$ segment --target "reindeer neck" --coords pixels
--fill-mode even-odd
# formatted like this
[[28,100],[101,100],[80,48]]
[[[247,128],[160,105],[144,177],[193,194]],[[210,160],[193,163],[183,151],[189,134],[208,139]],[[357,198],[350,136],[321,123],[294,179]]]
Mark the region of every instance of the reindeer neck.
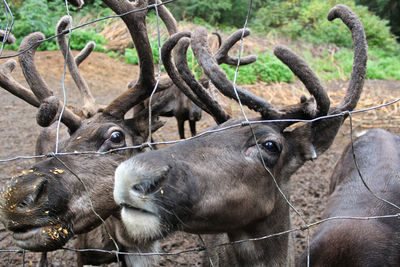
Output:
[[[239,266],[293,266],[294,262],[293,239],[292,235],[285,234],[275,236],[255,241],[251,241],[239,243],[232,246],[233,251]],[[233,233],[228,233],[229,242],[264,237],[285,231],[291,228],[291,224],[289,214],[289,210],[287,206],[280,206],[283,207],[273,211],[273,213],[264,220],[252,224],[240,230]]]

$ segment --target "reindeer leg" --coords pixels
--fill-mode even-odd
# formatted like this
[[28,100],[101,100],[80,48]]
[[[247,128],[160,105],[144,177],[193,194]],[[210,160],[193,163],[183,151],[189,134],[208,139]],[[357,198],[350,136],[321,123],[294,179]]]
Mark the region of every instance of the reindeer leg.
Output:
[[179,135],[181,139],[185,139],[184,130],[184,124],[185,120],[178,118],[177,119],[178,129]]
[[194,120],[189,120],[190,129],[192,136],[192,137],[196,135],[196,121]]

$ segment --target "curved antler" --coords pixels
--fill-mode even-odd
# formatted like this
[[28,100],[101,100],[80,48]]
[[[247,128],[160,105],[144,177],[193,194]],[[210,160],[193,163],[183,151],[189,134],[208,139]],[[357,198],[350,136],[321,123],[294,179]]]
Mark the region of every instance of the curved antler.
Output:
[[327,115],[329,110],[330,105],[330,101],[325,89],[323,87],[321,83],[316,75],[313,70],[309,67],[307,63],[293,52],[287,48],[283,46],[277,46],[274,50],[274,54],[285,64],[289,67],[292,71],[302,82],[310,93],[316,99],[317,105],[318,115],[320,116]]
[[65,34],[62,34],[67,28],[70,24],[72,18],[68,15],[61,18],[58,23],[56,29],[57,41],[65,60],[66,60],[69,71],[83,98],[83,105],[80,109],[85,117],[88,118],[94,115],[98,111],[100,107],[96,103],[86,82],[83,78],[78,69],[78,65],[85,59],[87,58],[94,48],[94,43],[92,42],[88,43],[78,56],[75,59],[72,52],[69,48],[67,40]]
[[203,86],[201,82],[198,81],[190,70],[187,61],[187,50],[190,43],[190,38],[185,37],[180,40],[176,49],[175,64],[176,66],[180,66],[179,68],[179,72],[182,78],[185,82],[197,96],[207,108],[209,114],[213,116],[215,120],[218,124],[222,123],[226,121],[230,118],[228,114],[221,108],[217,101],[214,100],[206,91]]
[[[336,18],[340,18],[350,30],[353,38],[354,54],[353,68],[351,74],[350,83],[345,96],[341,103],[338,106],[329,108],[328,115],[340,114],[345,111],[350,111],[354,109],[360,97],[362,90],[366,74],[367,56],[367,44],[363,26],[361,22],[353,12],[346,6],[342,5],[338,5],[331,9],[328,16],[328,20],[332,20]],[[330,147],[340,127],[347,116],[345,112],[343,115],[315,121],[312,123],[298,127],[300,131],[310,131],[312,143],[314,145],[316,153],[320,154]]]
[[187,31],[183,31],[175,34],[169,37],[164,44],[162,48],[162,58],[164,66],[170,77],[176,86],[190,99],[197,105],[208,113],[212,114],[206,105],[192,92],[191,88],[187,86],[187,85],[179,74],[177,69],[172,62],[171,57],[171,52],[178,42],[182,37],[190,37],[191,33]]
[[[43,109],[47,110],[49,104],[57,106],[51,108],[52,111],[56,110],[56,114],[51,118],[46,113],[46,118],[39,117],[43,112],[38,112],[39,116],[37,120],[40,126],[46,127],[56,120],[57,114],[61,111],[62,103],[59,101],[54,101],[53,93],[40,75],[34,63],[34,56],[37,49],[41,42],[45,37],[41,32],[35,32],[25,37],[22,41],[20,45],[19,51],[27,51],[19,56],[20,63],[24,76],[32,91],[41,104],[41,109],[43,104]],[[79,126],[82,119],[66,107],[62,117],[62,121],[73,133]]]
[[350,30],[352,34],[354,53],[353,66],[349,85],[344,98],[340,105],[331,109],[328,113],[332,114],[336,114],[346,110],[350,111],[355,108],[360,97],[363,87],[366,74],[367,54],[367,43],[364,28],[361,22],[357,17],[350,9],[350,8],[344,5],[337,5],[331,9],[328,15],[328,20],[331,21],[339,17]]

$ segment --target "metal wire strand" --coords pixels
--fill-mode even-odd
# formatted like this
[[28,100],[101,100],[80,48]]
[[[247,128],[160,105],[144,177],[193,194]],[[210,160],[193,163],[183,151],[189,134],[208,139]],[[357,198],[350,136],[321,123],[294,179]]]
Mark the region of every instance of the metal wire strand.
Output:
[[[338,114],[325,116],[310,120],[271,120],[249,121],[237,92],[236,87],[236,81],[239,74],[239,67],[243,49],[243,32],[240,41],[238,56],[238,61],[233,82],[234,86],[234,90],[243,116],[244,122],[222,128],[206,131],[196,136],[181,140],[176,140],[160,142],[151,142],[152,111],[151,106],[152,99],[157,89],[161,75],[161,42],[159,22],[158,6],[167,4],[177,0],[169,0],[164,2],[157,2],[144,8],[127,12],[123,14],[104,17],[73,27],[71,22],[69,28],[61,33],[42,40],[38,43],[44,42],[57,37],[62,34],[68,34],[68,49],[70,46],[70,41],[74,30],[105,20],[121,17],[131,13],[138,12],[148,9],[155,9],[157,20],[157,32],[159,55],[158,71],[156,84],[150,97],[149,108],[149,134],[147,142],[141,145],[125,147],[104,152],[93,151],[73,152],[58,152],[58,141],[60,121],[67,101],[66,97],[65,80],[66,68],[68,60],[68,52],[65,61],[62,82],[62,89],[64,97],[63,107],[58,121],[55,153],[33,156],[18,156],[6,159],[0,159],[0,163],[6,163],[16,160],[37,159],[53,157],[57,160],[69,171],[77,178],[84,188],[87,195],[91,209],[96,216],[100,219],[106,230],[116,249],[111,251],[98,249],[77,249],[65,247],[61,250],[80,252],[98,252],[111,253],[116,255],[118,260],[118,255],[157,256],[164,256],[179,255],[187,253],[196,253],[210,249],[249,242],[255,242],[282,235],[286,235],[299,231],[307,231],[307,247],[308,261],[307,265],[309,266],[309,234],[310,228],[331,220],[377,220],[385,218],[400,218],[400,213],[378,216],[361,217],[343,216],[326,218],[309,224],[299,211],[292,204],[281,189],[273,174],[266,165],[261,155],[261,150],[254,133],[252,125],[286,121],[310,123],[319,120],[327,119],[338,116],[349,115],[350,125],[350,135],[353,159],[360,177],[364,185],[374,197],[400,210],[400,207],[395,204],[376,195],[367,184],[357,163],[357,156],[354,151],[353,128],[352,116],[362,113],[371,111],[393,105],[400,101],[400,97],[394,100],[384,104],[349,112],[345,112]],[[256,141],[256,146],[265,170],[272,178],[277,189],[288,205],[301,219],[304,223],[301,227],[293,228],[281,232],[255,238],[239,240],[231,242],[211,245],[207,247],[203,239],[199,236],[203,246],[189,249],[170,252],[144,253],[124,252],[120,251],[119,246],[108,231],[104,219],[95,211],[89,190],[85,183],[62,159],[63,156],[71,155],[78,156],[84,156],[90,154],[106,155],[112,153],[124,150],[135,149],[139,149],[145,146],[164,145],[174,144],[180,142],[185,142],[212,133],[222,132],[237,127],[250,127],[252,134]],[[14,18],[6,0],[3,0],[7,21],[5,39],[11,31],[14,24]],[[1,249],[0,253],[22,253],[22,266],[25,265],[26,250],[16,249]],[[3,42],[0,49],[0,59],[12,58],[28,51],[31,47],[12,55],[6,56],[1,56],[5,42]],[[246,19],[243,28],[246,29],[251,12],[253,1],[249,0]],[[67,15],[69,12],[67,1],[65,1]],[[213,266],[211,258],[209,263]],[[6,229],[0,229],[3,233]]]

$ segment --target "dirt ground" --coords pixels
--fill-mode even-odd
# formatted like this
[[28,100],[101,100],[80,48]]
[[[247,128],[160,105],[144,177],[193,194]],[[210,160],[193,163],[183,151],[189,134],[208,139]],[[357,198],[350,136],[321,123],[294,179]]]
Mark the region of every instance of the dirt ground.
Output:
[[[317,160],[305,164],[292,178],[291,202],[301,212],[308,222],[313,222],[319,219],[324,208],[328,193],[330,174],[337,159],[350,139],[349,132],[349,125],[348,120],[340,132],[331,148]],[[33,155],[35,142],[40,129],[35,120],[36,109],[4,90],[0,90],[0,159],[8,159],[16,156],[27,155]],[[112,60],[104,54],[94,53],[81,65],[81,71],[98,103],[107,104],[115,97],[126,88],[126,84],[136,77],[138,69],[134,66]],[[398,104],[390,107],[354,116],[354,127],[355,133],[371,127],[380,127],[399,134],[399,119]],[[358,109],[384,103],[399,97],[400,87],[400,82],[392,81],[367,81]],[[43,77],[55,94],[61,96],[63,65],[63,60],[59,52],[38,52],[37,65]],[[275,84],[269,85],[261,83],[246,87],[251,91],[279,105],[283,98],[286,105],[299,99],[303,88],[297,81],[291,84]],[[193,235],[178,233],[164,240],[162,244],[165,251],[177,251],[196,247],[201,245],[199,238]],[[28,266],[37,264],[41,254],[28,252],[24,255],[20,253],[0,251],[0,266],[20,266],[24,263]],[[192,253],[176,256],[162,257],[161,266],[196,266],[201,265],[201,253]],[[29,167],[35,161],[31,160],[15,160],[0,163],[0,186],[4,183],[7,178]],[[72,252],[60,250],[49,253],[48,257],[51,266],[75,266],[76,255]],[[153,136],[156,141],[173,140],[179,139],[174,118],[166,118],[167,124]],[[335,81],[326,85],[333,100],[338,101],[348,83],[342,81]],[[67,95],[67,103],[72,104],[79,104],[79,95],[76,88],[68,75],[65,84]],[[11,250],[18,249],[12,242],[10,233],[6,231],[0,225],[0,250]],[[297,254],[305,248],[306,232],[298,232],[296,236]],[[201,131],[214,124],[208,115],[203,115],[203,120],[198,124]],[[14,77],[26,86],[19,67],[13,73]],[[239,107],[228,100],[235,117],[240,117]],[[294,226],[298,226],[302,224],[301,220],[293,213],[292,218]],[[73,239],[66,245],[72,247]]]

